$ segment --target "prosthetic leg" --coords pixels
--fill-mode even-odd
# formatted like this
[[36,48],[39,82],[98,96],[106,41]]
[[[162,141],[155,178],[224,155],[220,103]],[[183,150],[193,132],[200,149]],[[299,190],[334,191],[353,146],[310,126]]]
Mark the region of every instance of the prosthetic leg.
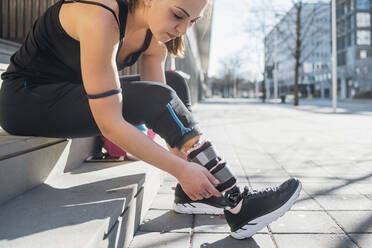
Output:
[[207,169],[217,180],[219,180],[220,184],[216,186],[217,190],[223,193],[223,197],[230,208],[234,208],[238,204],[242,197],[240,190],[236,185],[237,179],[227,164],[223,159],[218,156],[210,141],[204,141],[195,145],[187,151],[188,156],[187,157],[189,161],[197,163],[201,165]]
[[277,187],[272,187],[259,190],[250,190],[246,186],[242,193],[236,185],[237,181],[236,177],[227,165],[217,154],[209,140],[204,142],[195,144],[192,148],[187,151],[188,156],[188,160],[200,164],[210,171],[221,183],[215,187],[224,194],[222,197],[228,205],[224,209],[225,218],[231,229],[231,236],[237,239],[242,239],[250,237],[260,230],[286,213],[292,206],[298,198],[302,187],[300,181],[294,178],[289,179]]

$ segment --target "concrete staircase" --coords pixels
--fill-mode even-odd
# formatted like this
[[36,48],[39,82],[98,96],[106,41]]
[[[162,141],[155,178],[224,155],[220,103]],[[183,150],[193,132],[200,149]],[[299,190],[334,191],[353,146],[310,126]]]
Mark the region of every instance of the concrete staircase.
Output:
[[114,163],[83,163],[86,157],[97,152],[97,138],[67,139],[54,139],[50,138],[11,136],[4,131],[0,130],[0,247],[98,247],[128,247],[139,225],[143,221],[144,217],[159,189],[162,179],[162,172],[158,169],[141,161]]
[[94,138],[76,139],[69,140],[32,137],[15,137],[2,133],[0,150],[1,154],[0,167],[0,247],[127,247],[140,223],[143,219],[159,188],[161,181],[161,171],[141,161],[117,163],[83,163],[83,159],[94,152],[95,144]]

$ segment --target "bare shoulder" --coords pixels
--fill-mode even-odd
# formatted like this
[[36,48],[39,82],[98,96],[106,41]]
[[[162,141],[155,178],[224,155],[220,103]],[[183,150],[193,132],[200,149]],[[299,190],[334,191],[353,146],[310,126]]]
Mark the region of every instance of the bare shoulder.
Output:
[[148,49],[142,54],[146,56],[156,57],[163,60],[166,58],[167,54],[167,49],[165,44],[161,42],[160,42],[153,36],[151,40],[151,42]]
[[[75,2],[77,3],[64,4],[62,5],[59,16],[61,24],[65,31],[73,38],[80,41],[80,37],[81,33],[87,29],[99,31],[99,28],[103,28],[107,31],[118,33],[119,29],[118,25],[114,16],[111,12],[104,8],[100,6],[88,4],[81,3]],[[116,1],[106,1],[108,0],[98,1],[97,0],[93,2],[95,2],[103,4],[112,9],[118,17],[118,7]]]

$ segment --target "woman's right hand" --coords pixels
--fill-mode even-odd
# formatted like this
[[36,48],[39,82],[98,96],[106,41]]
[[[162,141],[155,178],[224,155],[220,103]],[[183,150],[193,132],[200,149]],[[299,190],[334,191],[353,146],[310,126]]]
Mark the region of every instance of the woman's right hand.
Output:
[[219,183],[217,179],[205,168],[198,164],[191,162],[186,162],[188,163],[180,173],[180,174],[177,178],[181,186],[184,191],[189,197],[192,201],[200,200],[204,198],[208,198],[212,196],[220,197],[221,193],[216,189],[214,185],[218,185]]

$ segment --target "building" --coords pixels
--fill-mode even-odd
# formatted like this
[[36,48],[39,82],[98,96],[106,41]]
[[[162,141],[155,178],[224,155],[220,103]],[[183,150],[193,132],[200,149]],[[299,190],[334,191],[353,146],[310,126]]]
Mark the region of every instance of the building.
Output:
[[370,0],[336,0],[337,10],[337,44],[338,78],[338,92],[341,98],[350,98],[361,92],[372,91],[372,62],[371,39],[371,5]]
[[[330,4],[322,2],[317,3],[302,3],[301,14],[301,54],[299,76],[299,88],[300,96],[305,97],[329,97],[331,85],[331,19]],[[293,93],[293,89],[295,78],[295,60],[294,56],[296,41],[296,35],[297,7],[293,6],[281,19],[265,38],[265,79],[266,97],[274,97],[277,90],[276,96]]]

